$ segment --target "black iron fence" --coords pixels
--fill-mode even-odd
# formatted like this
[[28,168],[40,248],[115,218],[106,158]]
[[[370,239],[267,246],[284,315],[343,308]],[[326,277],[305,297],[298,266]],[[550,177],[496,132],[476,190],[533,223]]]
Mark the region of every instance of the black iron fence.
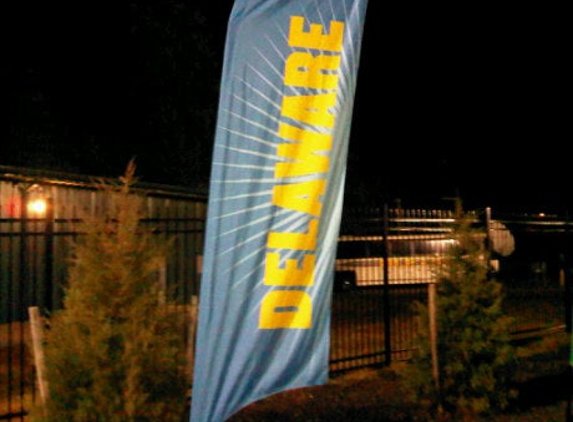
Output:
[[408,360],[416,347],[417,322],[412,306],[415,301],[427,302],[427,285],[421,284],[400,286],[367,288],[338,291],[333,294],[331,320],[330,371],[335,372],[369,366],[384,365],[394,360]]
[[[330,370],[335,372],[409,359],[416,348],[417,320],[412,306],[415,301],[427,301],[428,283],[432,276],[431,267],[437,263],[451,240],[449,236],[454,215],[448,210],[380,209],[346,210],[342,223],[332,300]],[[31,348],[28,308],[38,307],[44,312],[50,312],[62,305],[62,290],[67,278],[68,260],[81,217],[86,209],[93,214],[99,213],[107,200],[88,182],[9,173],[0,178],[0,420],[25,420],[26,408],[36,400],[37,389]],[[475,213],[475,224],[490,228],[483,245],[496,248],[497,274],[507,287],[506,309],[516,317],[515,334],[522,335],[553,327],[563,327],[571,320],[569,279],[572,266],[568,262],[573,250],[573,239],[569,235],[568,225],[551,224],[549,220],[500,219],[493,219],[488,209]],[[198,292],[206,209],[206,196],[156,187],[140,190],[145,199],[147,214],[143,222],[159,236],[175,240],[160,280],[169,285],[170,301],[188,305]],[[31,207],[36,200],[39,208]]]
[[[331,373],[372,366],[387,365],[393,362],[409,360],[417,347],[418,320],[413,306],[415,302],[428,303],[429,284],[413,284],[397,286],[378,287],[339,291],[333,294],[331,322],[331,343],[330,366]],[[536,288],[519,288],[514,286],[506,289],[504,295],[504,310],[514,321],[511,330],[512,337],[516,340],[540,336],[566,329],[571,318],[567,316],[567,310],[571,305],[571,297],[562,286],[551,286]]]
[[[36,383],[31,346],[29,312],[33,306],[45,315],[61,307],[64,287],[68,276],[69,260],[82,218],[103,214],[109,200],[105,191],[97,188],[98,182],[83,178],[24,171],[17,169],[0,167],[5,172],[0,175],[0,420],[24,420],[27,406],[36,400]],[[158,279],[169,293],[170,303],[189,304],[198,291],[201,255],[203,246],[206,209],[206,196],[200,194],[170,187],[150,185],[137,185],[133,191],[141,195],[144,212],[142,224],[162,240],[170,240],[170,250]]]
[[[428,303],[429,283],[435,281],[436,269],[444,259],[446,250],[452,241],[451,232],[454,216],[451,210],[415,210],[371,208],[346,211],[342,224],[337,256],[332,311],[331,357],[330,369],[336,371],[381,364],[386,365],[395,360],[408,360],[416,348],[417,321],[413,306],[415,302]],[[516,339],[565,329],[571,331],[571,312],[573,272],[573,237],[569,222],[556,216],[539,215],[527,216],[494,216],[488,208],[471,213],[474,227],[485,236],[480,240],[491,258],[492,275],[504,285],[504,311],[513,318],[512,335]]]

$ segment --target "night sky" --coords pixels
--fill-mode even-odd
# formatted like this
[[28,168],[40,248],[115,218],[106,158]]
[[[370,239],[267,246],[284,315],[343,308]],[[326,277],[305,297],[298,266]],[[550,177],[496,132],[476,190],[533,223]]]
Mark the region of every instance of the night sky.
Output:
[[[568,108],[570,101],[565,27],[561,22],[566,12],[537,4],[505,6],[476,3],[443,5],[403,3],[397,5],[371,0],[367,11],[349,151],[347,191],[358,198],[375,202],[400,200],[406,206],[443,204],[445,199],[458,194],[468,206],[501,208],[517,212],[573,209],[572,167],[568,145],[571,139]],[[0,165],[22,164],[14,160],[15,152],[41,145],[46,136],[51,144],[45,154],[71,153],[64,168],[91,174],[122,172],[125,162],[137,154],[144,180],[168,182],[174,170],[167,177],[161,173],[166,164],[155,164],[162,150],[168,163],[166,146],[151,147],[161,125],[152,126],[146,110],[162,95],[161,87],[145,81],[139,70],[143,62],[146,72],[162,71],[144,49],[164,50],[150,30],[135,38],[133,14],[138,14],[138,25],[144,22],[143,1],[117,2],[112,6],[89,0],[72,4],[33,2],[5,7],[3,78],[4,102],[11,125],[1,146]],[[232,1],[211,2],[215,8],[200,7],[205,19],[200,30],[208,34],[213,74],[221,69],[226,27]],[[176,97],[192,91],[173,89],[170,113],[176,114],[178,103],[187,99]],[[186,2],[174,0],[149,10],[166,10],[170,20],[175,15],[169,8]],[[41,127],[31,135],[25,126],[29,116]],[[214,137],[214,122],[205,123],[204,137]],[[204,101],[217,102],[217,93],[198,93]],[[209,155],[198,166],[208,168]],[[51,167],[58,166],[58,160],[46,160]],[[199,152],[208,155],[208,147]]]

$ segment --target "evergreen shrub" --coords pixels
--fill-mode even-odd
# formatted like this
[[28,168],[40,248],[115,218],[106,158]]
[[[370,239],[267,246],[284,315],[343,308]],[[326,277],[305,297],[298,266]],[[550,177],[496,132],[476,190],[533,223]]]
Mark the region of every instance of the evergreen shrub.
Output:
[[131,162],[117,184],[101,183],[111,203],[106,212],[94,217],[86,217],[82,225],[83,229],[75,244],[68,284],[65,288],[63,307],[48,318],[49,329],[46,334],[45,359],[49,394],[46,404],[31,410],[31,421],[56,422],[122,422],[181,421],[186,407],[186,399],[190,385],[186,370],[184,331],[185,320],[164,304],[165,294],[158,283],[158,270],[167,253],[168,242],[157,242],[149,229],[145,230],[141,224],[142,197],[133,193],[135,165]]
[[419,348],[407,369],[407,379],[417,401],[428,407],[432,419],[440,421],[461,421],[488,420],[489,416],[506,408],[517,394],[511,386],[515,375],[516,363],[515,350],[510,341],[511,318],[505,315],[502,310],[503,292],[502,284],[489,273],[489,253],[484,246],[485,232],[472,226],[473,217],[463,213],[458,203],[453,234],[456,243],[447,252],[445,262],[437,269],[438,279],[436,286],[435,312],[436,340],[433,354],[430,332],[430,317],[428,304],[416,303],[420,323]]

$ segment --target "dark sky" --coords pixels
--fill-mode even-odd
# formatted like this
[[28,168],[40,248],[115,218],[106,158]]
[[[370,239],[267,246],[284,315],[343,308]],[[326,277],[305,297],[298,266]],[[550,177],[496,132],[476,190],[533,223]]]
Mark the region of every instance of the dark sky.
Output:
[[[501,206],[516,207],[572,204],[571,195],[565,187],[571,178],[569,161],[565,149],[572,132],[567,126],[566,59],[564,55],[564,29],[559,23],[559,11],[536,8],[488,6],[473,3],[462,6],[413,6],[386,7],[379,2],[370,2],[366,23],[355,109],[355,132],[349,148],[372,152],[360,155],[361,168],[371,168],[384,173],[380,181],[397,197],[408,203],[408,196],[452,196],[459,193],[463,200],[483,206]],[[363,144],[378,145],[377,152]]]
[[[352,192],[377,200],[401,199],[404,205],[438,201],[457,194],[471,206],[490,206],[516,210],[573,209],[573,190],[568,187],[572,178],[568,146],[570,140],[570,85],[568,33],[562,23],[566,11],[531,3],[507,5],[455,2],[437,5],[426,2],[391,4],[370,0],[367,11],[349,151],[348,178]],[[87,132],[95,139],[105,138],[102,133],[121,131],[122,143],[113,141],[99,148],[116,148],[119,155],[131,153],[141,140],[131,135],[140,123],[134,105],[145,97],[145,92],[124,92],[131,71],[125,67],[125,56],[134,46],[124,42],[129,36],[129,7],[112,8],[104,2],[86,1],[71,5],[57,3],[29,3],[6,15],[7,62],[0,66],[8,70],[4,81],[12,103],[36,88],[26,84],[58,86],[60,104],[66,104],[67,115],[52,109],[50,117],[56,126],[63,119],[74,119],[73,130],[81,137]],[[222,60],[226,27],[232,1],[216,1],[212,10],[205,9],[207,24],[213,38],[212,53]],[[36,77],[30,76],[38,62],[50,63],[49,70]],[[0,164],[10,164],[9,157],[0,157]]]

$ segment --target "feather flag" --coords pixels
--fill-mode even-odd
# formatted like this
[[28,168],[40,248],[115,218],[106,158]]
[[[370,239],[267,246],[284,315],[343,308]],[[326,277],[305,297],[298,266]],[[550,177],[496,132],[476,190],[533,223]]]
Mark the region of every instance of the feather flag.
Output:
[[334,262],[342,206],[348,143],[367,0],[235,0],[228,25],[210,184],[195,356],[191,411],[191,422],[222,422],[244,406],[269,395],[289,389],[326,383],[328,379],[330,312]]

